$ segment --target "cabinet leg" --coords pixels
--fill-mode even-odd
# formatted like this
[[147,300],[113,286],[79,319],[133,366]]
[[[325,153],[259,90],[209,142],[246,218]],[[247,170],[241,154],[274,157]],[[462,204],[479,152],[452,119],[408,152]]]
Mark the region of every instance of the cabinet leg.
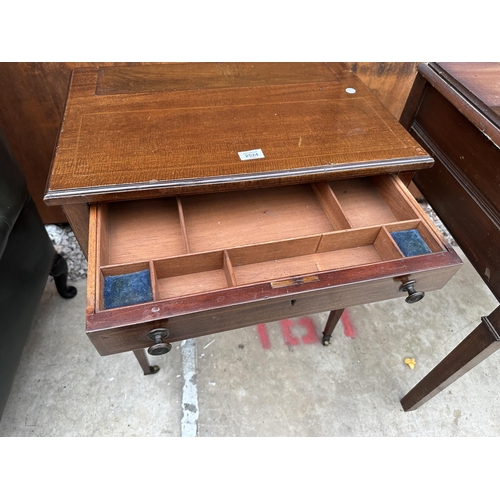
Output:
[[145,349],[140,349],[132,351],[133,352],[141,367],[143,371],[144,375],[154,374],[158,372],[159,368],[157,365],[151,366],[147,357]]
[[331,311],[326,323],[325,328],[323,332],[322,343],[324,346],[328,346],[330,342],[332,334],[344,310],[344,309],[337,310]]
[[481,318],[481,323],[452,351],[407,394],[401,400],[404,411],[411,411],[418,408],[486,358],[500,348],[500,308],[498,308],[487,317]]
[[63,298],[73,298],[77,294],[77,290],[75,287],[67,285],[68,268],[67,263],[64,257],[60,254],[56,253],[53,260],[52,266],[50,271],[50,275],[54,278],[55,285],[58,292]]

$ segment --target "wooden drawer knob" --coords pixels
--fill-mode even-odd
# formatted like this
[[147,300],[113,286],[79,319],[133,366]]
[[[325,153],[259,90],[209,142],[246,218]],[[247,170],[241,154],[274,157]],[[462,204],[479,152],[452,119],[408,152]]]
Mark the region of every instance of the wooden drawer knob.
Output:
[[172,344],[163,342],[163,340],[169,336],[169,330],[165,328],[158,328],[152,330],[148,332],[147,337],[156,343],[148,348],[148,354],[156,356],[166,354],[172,349]]
[[400,286],[399,290],[402,292],[407,292],[408,296],[405,300],[406,302],[411,304],[419,301],[425,297],[425,293],[421,291],[416,291],[415,288],[416,280],[411,280]]

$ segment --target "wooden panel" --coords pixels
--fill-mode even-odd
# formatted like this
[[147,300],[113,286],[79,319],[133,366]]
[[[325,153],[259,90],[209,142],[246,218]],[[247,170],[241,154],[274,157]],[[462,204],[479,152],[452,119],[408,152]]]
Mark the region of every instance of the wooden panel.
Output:
[[357,62],[353,63],[347,63],[348,67],[354,72],[384,105],[392,114],[395,118],[399,119],[401,115],[416,76],[418,63],[414,62]]
[[[433,208],[451,233],[472,264],[498,300],[500,300],[500,241],[492,235],[497,235],[500,228],[500,220],[496,217],[490,217],[484,212],[474,196],[470,193],[464,187],[438,157],[430,175],[417,176],[415,181],[426,198],[431,201]],[[459,207],[456,200],[460,200]]]
[[103,204],[108,213],[105,221],[108,238],[108,248],[101,251],[107,250],[108,258],[103,260],[103,264],[117,264],[142,260],[146,260],[184,254],[186,249],[175,198],[119,203]]
[[385,227],[381,229],[374,243],[374,246],[381,257],[385,260],[400,259],[404,256],[393,240]]
[[98,271],[98,260],[97,241],[98,239],[97,234],[98,230],[97,225],[97,207],[94,205],[90,207],[89,218],[89,233],[88,256],[87,288],[86,305],[86,314],[89,315],[94,314],[96,303],[97,290],[96,275]]
[[[67,220],[61,209],[56,206],[47,206],[43,201],[44,193],[52,156],[61,121],[72,70],[79,66],[101,67],[102,74],[98,91],[114,92],[125,89],[131,85],[128,77],[123,80],[119,73],[123,65],[134,68],[141,63],[118,63],[64,62],[58,63],[40,62],[38,63],[0,63],[0,123],[20,164],[28,183],[28,187],[44,223],[63,222]],[[348,64],[384,104],[394,116],[398,119],[399,102],[406,86],[406,81],[411,79],[413,63],[350,63]],[[241,77],[241,65],[237,65],[240,73],[234,73],[228,64],[219,65],[219,70],[234,80]],[[105,72],[103,67],[116,68],[115,74]],[[335,65],[330,65],[330,78],[334,77]],[[316,70],[327,77],[323,65]],[[82,249],[86,252],[86,245],[82,245]]]
[[431,149],[438,147],[454,166],[455,174],[463,178],[463,182],[476,187],[486,199],[486,203],[492,205],[493,210],[500,211],[500,199],[498,195],[500,183],[500,149],[489,137],[482,133],[455,108],[452,104],[433,88],[429,87],[421,104],[413,128],[425,135],[428,141],[432,141]]
[[340,205],[353,228],[357,228],[369,226],[374,226],[397,221],[397,219],[377,190],[369,178],[334,181],[330,183]]
[[328,183],[325,182],[321,183],[316,183],[312,184],[312,187],[332,225],[336,230],[345,229],[350,229],[351,226],[334,193],[331,187]]
[[282,239],[293,238],[330,231],[334,229],[309,185],[298,185],[241,192],[215,193],[182,198],[187,235],[191,251],[196,252],[226,248]]
[[[43,201],[49,170],[66,100],[72,71],[75,67],[107,65],[130,65],[138,63],[78,63],[66,62],[8,63],[2,62],[0,66],[0,124],[25,175],[30,193],[34,200],[43,222],[48,223],[66,222],[66,217],[60,207],[54,206],[48,207]],[[82,245],[82,250],[86,253],[86,245]]]
[[[371,266],[366,266],[358,271],[352,270],[338,271],[330,275],[339,277],[333,280],[337,285],[325,289],[321,282],[313,282],[305,285],[273,289],[270,284],[252,285],[252,300],[242,301],[242,290],[234,289],[206,294],[202,303],[198,297],[185,299],[182,308],[186,314],[179,314],[175,302],[165,306],[156,302],[158,313],[141,314],[143,323],[115,329],[111,324],[119,324],[127,315],[132,319],[130,313],[136,306],[129,307],[127,311],[107,311],[102,315],[109,319],[89,325],[88,336],[101,356],[147,347],[152,344],[146,337],[148,330],[162,326],[167,328],[172,332],[169,338],[172,342],[276,320],[342,308],[392,298],[400,298],[402,302],[406,295],[398,291],[401,281],[390,278],[376,279],[370,269],[391,268],[389,263],[382,263]],[[419,290],[432,290],[441,288],[459,268],[446,266],[439,269],[417,273],[410,273],[411,278],[417,280]],[[346,276],[357,274],[360,281],[353,283]],[[441,253],[436,260],[447,261]],[[413,260],[425,260],[429,257],[414,257]],[[407,267],[403,274],[409,275]],[[208,307],[208,300],[214,307]],[[161,319],[162,311],[166,318]],[[186,307],[190,301],[191,307]]]
[[96,91],[97,95],[128,94],[135,94],[143,92],[156,92],[193,90],[266,85],[295,84],[322,81],[340,81],[335,72],[335,67],[329,67],[325,64],[312,65],[305,63],[262,63],[258,64],[250,63],[201,63],[196,65],[181,63],[174,63],[158,68],[152,66],[134,67],[136,68],[109,67],[99,68]]
[[[269,85],[214,87],[190,90],[160,91],[133,94],[95,95],[98,78],[97,70],[88,68],[75,71],[46,197],[47,203],[107,200],[134,197],[248,188],[258,183],[270,185],[298,183],[311,180],[323,180],[337,175],[350,176],[429,167],[430,159],[355,75],[345,71],[340,82],[331,79],[331,72],[324,76],[316,63],[310,63],[315,83],[297,83],[297,77],[289,75],[290,83],[276,84],[273,77],[277,72],[274,65],[261,65],[259,79],[266,73]],[[238,152],[261,148],[265,158],[241,162]],[[356,88],[356,94],[347,93],[346,88]]]
[[89,205],[84,203],[85,204],[75,204],[63,206],[63,210],[70,225],[73,230],[79,244],[83,253],[87,258],[87,254],[89,242],[88,238],[89,238],[88,230],[89,226]]
[[437,68],[444,69],[445,73],[441,72],[441,76],[457,89],[500,128],[500,63],[482,62],[462,63],[439,63],[434,66]]

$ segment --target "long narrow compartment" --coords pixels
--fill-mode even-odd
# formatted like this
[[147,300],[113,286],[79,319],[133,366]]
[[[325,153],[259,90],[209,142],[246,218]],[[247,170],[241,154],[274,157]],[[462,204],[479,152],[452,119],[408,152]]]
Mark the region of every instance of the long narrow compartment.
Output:
[[333,226],[322,207],[310,184],[291,186],[209,194],[181,197],[189,245],[191,252],[201,252],[311,235],[341,229]]
[[337,233],[328,233],[321,236],[316,240],[311,238],[277,242],[229,250],[228,254],[232,264],[236,281],[238,285],[274,280],[292,276],[299,276],[343,268],[402,258],[401,254],[385,229],[377,227],[363,229],[347,230]]

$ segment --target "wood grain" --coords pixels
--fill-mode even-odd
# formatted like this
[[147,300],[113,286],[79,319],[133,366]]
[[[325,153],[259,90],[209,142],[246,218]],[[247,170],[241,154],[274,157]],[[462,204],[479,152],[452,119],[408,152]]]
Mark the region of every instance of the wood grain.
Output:
[[88,259],[87,282],[86,309],[86,314],[90,315],[94,314],[96,307],[96,298],[98,293],[96,288],[96,276],[99,271],[98,253],[97,246],[97,206],[93,205],[90,209],[89,216],[89,230]]
[[[105,69],[128,67],[133,70],[144,63],[97,62],[24,62],[22,63],[0,63],[0,123],[23,170],[28,183],[28,187],[44,223],[64,222],[66,218],[59,206],[47,206],[43,201],[51,160],[63,113],[72,70],[81,66],[99,67],[102,75],[98,92],[104,90],[109,80],[115,87],[120,80],[117,75],[106,74]],[[332,77],[348,68],[352,68],[397,119],[399,101],[404,102],[402,95],[407,87],[406,82],[411,76],[410,66],[417,63],[350,63],[346,66],[337,63],[327,65]],[[233,72],[229,64],[218,64],[219,70],[234,80],[243,76],[241,64],[237,64],[239,72]],[[318,65],[316,71],[325,71],[325,65]],[[155,65],[166,66],[171,64],[160,63]],[[86,252],[86,245],[82,245],[82,249]],[[292,70],[297,72],[297,64]],[[308,67],[308,72],[315,68]],[[112,91],[110,86],[107,91]]]
[[[97,247],[100,251],[97,261],[100,276],[153,267],[152,280],[157,295],[153,305],[127,306],[124,318],[132,317],[140,311],[148,318],[153,310],[161,314],[164,301],[183,301],[196,296],[202,306],[212,292],[227,290],[244,301],[256,299],[255,292],[245,287],[263,283],[287,295],[291,286],[304,290],[329,287],[332,273],[346,269],[352,270],[343,278],[365,281],[375,271],[375,276],[396,278],[403,268],[400,282],[431,268],[438,274],[442,267],[451,267],[444,275],[451,276],[461,263],[451,248],[441,246],[436,235],[428,230],[421,217],[397,221],[384,201],[388,193],[398,198],[399,213],[425,217],[425,213],[414,210],[412,199],[397,176],[387,176],[382,180],[377,178],[342,181],[342,202],[368,224],[373,224],[373,217],[363,217],[363,213],[388,212],[392,215],[377,226],[334,231],[311,186],[287,186],[243,193],[220,193],[172,198],[100,204],[97,216]],[[403,257],[387,231],[416,228],[437,254],[407,258]],[[176,255],[165,241],[165,235],[182,245],[184,238],[178,212],[180,205],[185,218],[185,229],[191,252],[200,244],[205,251],[190,253],[185,246],[182,254]],[[97,314],[88,315],[88,324],[98,321],[95,316],[106,318],[110,311],[102,311],[102,280],[96,280]],[[267,229],[258,222],[267,210],[275,218]],[[109,321],[120,322],[121,312],[115,309]],[[213,221],[225,228],[223,234],[216,234]],[[310,219],[300,213],[312,207],[313,211]],[[270,286],[278,280],[286,280],[279,286]],[[120,258],[112,257],[118,249]],[[303,232],[301,237],[288,237]],[[137,262],[126,263],[131,257]],[[431,285],[419,282],[419,287]],[[116,263],[106,266],[100,262]]]
[[[147,315],[144,307],[137,306],[105,311],[87,318],[87,334],[101,356],[151,346],[146,336],[150,329],[161,326],[169,328],[172,342],[271,321],[393,298],[404,300],[404,295],[398,290],[404,277],[410,276],[418,281],[419,288],[427,291],[441,288],[458,269],[459,261],[455,260],[453,265],[448,255],[440,254],[413,257],[410,262],[399,261],[388,263],[376,263],[355,268],[343,269],[326,273],[318,273],[318,281],[307,282],[302,285],[274,289],[270,283],[255,284],[176,299],[155,302],[155,313],[149,306]],[[290,304],[295,299],[294,305]]]
[[291,63],[201,63],[195,64],[173,63],[166,66],[111,67],[105,67],[99,68],[96,89],[96,94],[101,95],[146,93],[153,92],[164,92],[269,85],[294,84],[322,81],[340,81],[337,75],[339,69],[325,64]]
[[395,118],[399,119],[403,110],[410,91],[417,74],[417,69],[418,63],[414,62],[357,62],[353,63],[347,63],[347,67],[354,72],[384,105],[392,114]]
[[329,183],[336,196],[339,203],[352,227],[356,228],[379,225],[392,222],[398,220],[380,194],[374,186],[371,178],[361,178],[336,181]]
[[[43,202],[52,156],[56,143],[66,101],[72,69],[85,66],[98,67],[103,65],[122,66],[134,66],[141,63],[128,63],[110,62],[106,63],[88,62],[21,62],[15,63],[1,62],[0,70],[0,124],[21,167],[26,178],[29,190],[44,223],[57,223],[66,222],[67,218],[59,206],[48,206]],[[81,243],[83,252],[86,252],[86,246]]]
[[328,217],[332,225],[335,230],[350,229],[351,227],[350,223],[345,214],[336,196],[331,187],[328,183],[325,182],[321,183],[315,183],[311,185],[325,213]]
[[446,63],[430,64],[440,75],[445,80],[456,89],[460,92],[478,108],[483,115],[487,117],[500,128],[500,63],[496,62],[450,63]]
[[186,197],[182,199],[187,235],[191,251],[196,252],[220,249],[288,238],[293,238],[330,231],[334,229],[324,212],[310,185],[299,185],[238,192],[216,193]]
[[[430,166],[430,158],[354,74],[344,71],[335,77],[320,64],[309,63],[306,83],[297,83],[302,77],[279,65],[263,65],[247,79],[258,78],[243,87],[229,75],[217,74],[223,85],[214,86],[210,78],[172,90],[157,90],[144,93],[96,95],[99,76],[98,70],[91,68],[75,69],[45,199],[47,203],[72,203],[135,197],[247,188],[257,181],[270,185],[300,183],[312,176],[321,180],[340,172],[349,175],[376,168],[380,172],[416,169]],[[265,158],[242,162],[237,152],[261,148]],[[152,67],[135,69],[149,74],[164,73],[171,68]],[[275,75],[280,72],[284,74],[277,84]],[[347,93],[346,88],[356,88],[356,94]],[[185,71],[189,74],[190,65],[184,65]]]

